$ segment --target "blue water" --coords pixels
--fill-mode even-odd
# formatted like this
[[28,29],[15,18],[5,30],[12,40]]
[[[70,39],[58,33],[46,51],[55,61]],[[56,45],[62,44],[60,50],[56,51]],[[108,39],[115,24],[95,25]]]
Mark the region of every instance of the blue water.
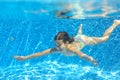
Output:
[[[118,19],[120,19],[120,8],[119,1],[111,5],[109,3],[113,3],[113,0],[110,0],[110,1],[107,6],[112,6],[113,11],[114,10],[118,10],[119,11],[112,12],[107,14],[106,17],[96,16],[86,16],[88,15],[102,13],[102,7],[100,7],[101,1],[95,1],[96,5],[94,4],[95,9],[91,11],[87,10],[83,10],[82,17],[75,19],[66,19],[56,18],[54,13],[58,10],[58,6],[56,6],[57,1],[53,2],[50,2],[52,1],[42,3],[38,1],[37,2],[31,1],[33,2],[25,1],[8,1],[0,2],[0,57],[0,80],[119,80],[120,78],[120,44],[120,26],[117,27],[112,33],[108,41],[95,45],[87,46],[82,49],[82,53],[83,52],[93,57],[98,60],[99,66],[95,67],[90,63],[78,57],[79,56],[69,57],[65,56],[59,53],[47,55],[28,60],[21,62],[18,61],[13,58],[14,55],[26,55],[24,56],[37,52],[39,52],[51,47],[54,47],[54,36],[60,31],[66,31],[72,36],[74,36],[77,32],[79,24],[83,24],[83,34],[85,34],[89,36],[102,36],[105,30],[111,26],[113,22],[113,20]],[[41,8],[47,11],[40,12]]]

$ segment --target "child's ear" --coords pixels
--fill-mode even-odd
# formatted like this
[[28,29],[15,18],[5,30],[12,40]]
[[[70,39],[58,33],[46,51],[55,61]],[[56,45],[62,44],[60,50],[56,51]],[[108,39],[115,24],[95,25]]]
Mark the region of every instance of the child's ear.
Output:
[[66,41],[66,44],[70,43],[68,42],[70,41]]

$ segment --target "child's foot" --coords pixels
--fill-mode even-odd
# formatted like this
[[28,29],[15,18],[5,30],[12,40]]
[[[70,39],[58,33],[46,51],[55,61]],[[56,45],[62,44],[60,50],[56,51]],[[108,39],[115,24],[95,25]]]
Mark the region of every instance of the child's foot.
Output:
[[114,22],[116,25],[120,25],[120,20],[114,20]]

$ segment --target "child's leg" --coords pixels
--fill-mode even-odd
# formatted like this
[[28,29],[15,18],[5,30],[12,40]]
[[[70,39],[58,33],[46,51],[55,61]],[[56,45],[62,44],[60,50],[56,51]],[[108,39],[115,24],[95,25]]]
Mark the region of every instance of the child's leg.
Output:
[[112,26],[109,26],[111,27],[107,29],[103,35],[104,36],[108,36],[109,37],[112,32],[116,27],[116,26],[120,24],[120,20],[114,20],[114,24],[113,22]]
[[93,37],[85,36],[84,41],[85,39],[86,45],[87,45],[98,44],[96,43],[104,42],[108,40],[108,37]]
[[79,28],[77,35],[81,35],[82,33],[82,23],[81,25],[80,23]]
[[114,20],[114,22],[111,27],[110,25],[110,29],[109,27],[105,32],[102,37],[89,37],[87,36],[84,38],[87,44],[87,45],[92,44],[97,44],[98,43],[107,41],[109,37],[112,32],[116,27],[116,26],[120,24],[120,20]]

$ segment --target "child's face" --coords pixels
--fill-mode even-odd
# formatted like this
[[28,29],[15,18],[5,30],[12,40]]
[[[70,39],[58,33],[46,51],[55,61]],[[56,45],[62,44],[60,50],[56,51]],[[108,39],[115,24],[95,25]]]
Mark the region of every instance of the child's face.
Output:
[[60,46],[63,42],[63,40],[56,40],[55,43],[56,46]]

